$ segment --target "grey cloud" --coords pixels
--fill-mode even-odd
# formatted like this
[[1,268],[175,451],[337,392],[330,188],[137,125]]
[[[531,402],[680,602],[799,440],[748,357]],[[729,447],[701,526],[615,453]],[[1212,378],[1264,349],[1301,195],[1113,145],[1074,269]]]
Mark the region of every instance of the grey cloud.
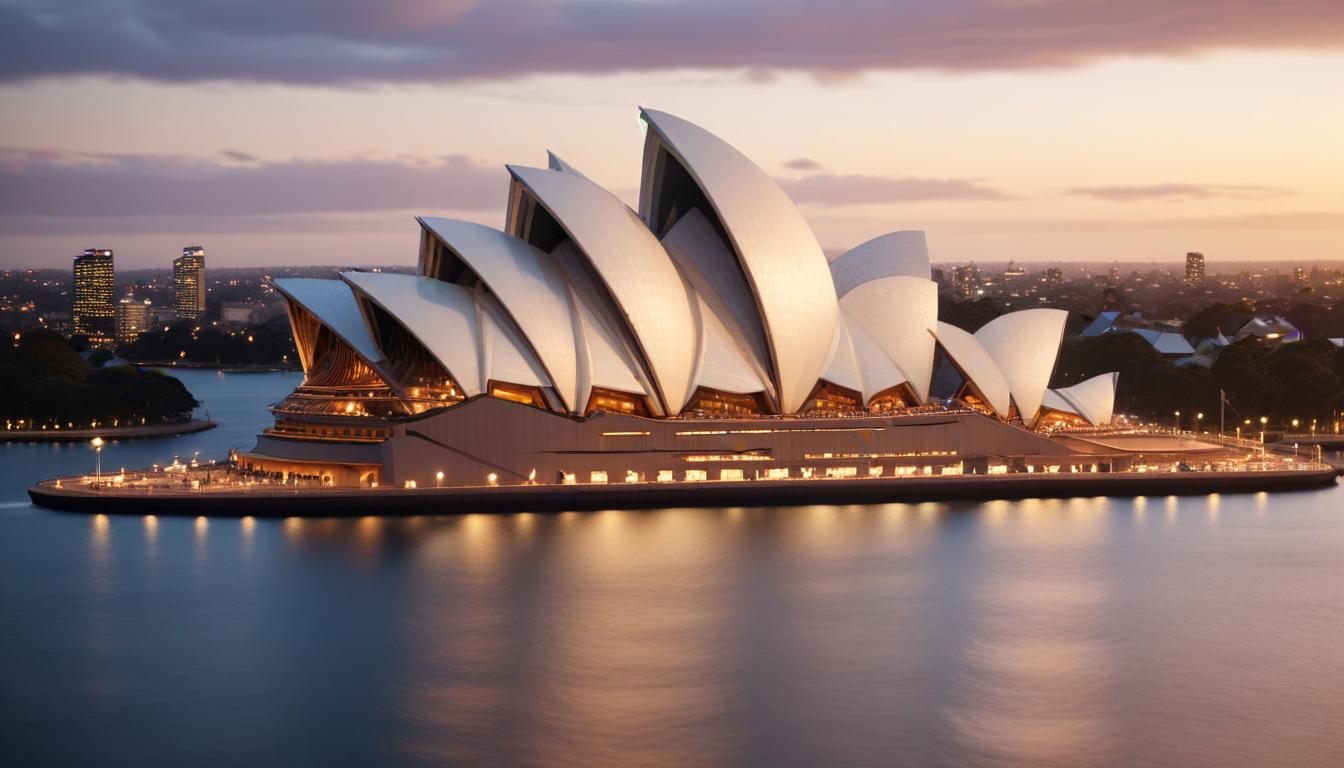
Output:
[[415,165],[383,160],[255,162],[245,165],[179,157],[147,155],[73,155],[0,149],[0,215],[70,218],[136,216],[249,216],[403,210],[409,209],[474,211],[503,208],[508,177],[504,170],[461,156],[450,156]]
[[871,69],[975,70],[1070,66],[1113,55],[1180,55],[1219,48],[1333,48],[1344,45],[1344,4],[1334,0],[1184,0],[1066,0],[929,2],[925,0],[854,0],[819,3],[808,0],[685,0],[678,2],[515,0],[436,2],[429,0],[284,0],[0,0],[0,80],[79,74],[127,75],[165,81],[228,80],[331,84],[500,78],[543,72],[579,73],[676,69],[739,69],[751,80],[768,80],[775,71],[803,71],[828,80]]
[[806,171],[817,170],[822,167],[818,161],[811,158],[802,157],[787,161],[782,165],[786,168],[793,170]]
[[1290,192],[1282,188],[1258,185],[1212,185],[1185,183],[1162,183],[1146,185],[1083,187],[1070,189],[1068,194],[1092,197],[1110,201],[1127,202],[1152,199],[1175,198],[1201,199],[1223,197],[1259,199],[1286,195]]
[[230,160],[246,163],[252,163],[257,161],[256,157],[247,153],[238,150],[226,149],[221,151],[220,155]]
[[828,207],[933,200],[961,199],[998,200],[1008,198],[1004,193],[973,180],[957,179],[892,178],[863,175],[815,174],[795,179],[779,179],[779,183],[797,205],[814,204]]

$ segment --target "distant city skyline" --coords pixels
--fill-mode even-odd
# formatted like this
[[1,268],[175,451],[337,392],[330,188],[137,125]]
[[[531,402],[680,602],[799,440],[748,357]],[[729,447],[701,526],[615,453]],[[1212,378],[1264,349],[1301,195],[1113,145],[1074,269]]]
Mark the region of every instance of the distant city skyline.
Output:
[[[380,5],[353,20],[327,15],[318,35],[300,1],[250,21],[192,9],[165,15],[140,2],[116,7],[117,23],[96,18],[110,9],[65,13],[61,5],[11,12],[10,44],[0,57],[0,268],[59,267],[91,245],[115,248],[120,269],[159,266],[199,240],[219,267],[321,263],[402,265],[418,239],[413,213],[447,214],[497,226],[504,220],[503,163],[543,166],[548,148],[633,205],[642,136],[635,115],[640,103],[691,117],[755,158],[793,196],[825,249],[835,252],[892,229],[924,229],[934,261],[1181,261],[1190,250],[1224,261],[1312,261],[1344,258],[1344,104],[1331,95],[1344,68],[1344,9],[1336,3],[1022,3],[970,2],[950,11],[924,4],[801,7],[769,3],[738,16],[712,4],[556,4],[540,14],[508,3],[434,5],[406,1]],[[190,61],[152,40],[197,40]]]

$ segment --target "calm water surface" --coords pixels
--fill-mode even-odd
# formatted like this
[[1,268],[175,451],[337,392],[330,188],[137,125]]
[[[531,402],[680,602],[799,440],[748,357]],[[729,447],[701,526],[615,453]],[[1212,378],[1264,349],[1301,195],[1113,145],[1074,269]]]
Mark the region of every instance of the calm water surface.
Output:
[[[0,761],[5,765],[500,765],[1339,766],[1344,755],[1344,490],[1280,495],[635,512],[388,519],[283,520],[92,517],[29,508],[22,489],[38,477],[89,470],[93,457],[87,446],[0,445]],[[294,375],[187,373],[182,376],[224,428],[166,441],[112,444],[104,453],[104,468],[222,455],[266,425],[264,406],[295,385]]]

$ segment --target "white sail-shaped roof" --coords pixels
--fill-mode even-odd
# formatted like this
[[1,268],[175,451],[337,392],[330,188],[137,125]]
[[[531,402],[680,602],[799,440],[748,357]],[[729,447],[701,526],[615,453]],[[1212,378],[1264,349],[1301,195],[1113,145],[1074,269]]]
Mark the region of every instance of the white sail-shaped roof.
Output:
[[482,394],[485,380],[480,363],[480,325],[473,291],[464,287],[427,277],[390,273],[360,272],[341,272],[341,278],[400,323],[449,373],[467,397]]
[[842,311],[836,327],[831,356],[823,374],[822,378],[834,384],[862,393],[863,383],[852,340],[849,331],[849,322]]
[[[707,304],[729,333],[731,341],[755,372],[754,377],[763,381],[768,379],[768,346],[752,294],[743,279],[731,252],[705,216],[698,210],[692,210],[681,217],[663,237],[662,244],[702,300]],[[773,397],[775,388],[766,381],[766,386],[754,391],[766,391]]]
[[886,354],[876,340],[842,310],[841,315],[841,322],[847,324],[847,333],[851,341],[862,384],[859,389],[865,404],[878,394],[892,387],[909,382],[906,374]]
[[1073,406],[1074,411],[1093,425],[1102,425],[1110,423],[1113,417],[1116,391],[1119,376],[1118,372],[1109,372],[1092,377],[1072,386],[1051,391]]
[[369,365],[376,368],[382,355],[366,324],[350,286],[338,279],[300,278],[277,278],[270,283],[283,295],[310,313],[346,344]]
[[1042,409],[1050,410],[1065,414],[1075,415],[1086,419],[1086,417],[1079,413],[1077,407],[1060,395],[1059,391],[1052,389],[1048,389],[1043,397],[1042,404]]
[[931,275],[930,263],[925,235],[922,231],[899,231],[886,234],[865,242],[845,252],[829,264],[838,297],[843,297],[859,284],[884,277],[905,276],[929,280]]
[[775,182],[738,150],[696,125],[666,113],[645,109],[640,111],[648,128],[640,201],[641,216],[652,225],[658,181],[654,177],[659,146],[664,148],[685,168],[708,201],[725,230],[755,298],[768,343],[781,406],[785,412],[794,412],[803,406],[827,364],[839,311],[825,256],[802,215]]
[[522,240],[495,229],[470,222],[443,218],[421,217],[423,227],[470,268],[498,299],[528,341],[561,399],[572,412],[582,409],[587,401],[579,399],[573,313],[563,272],[547,254]]
[[994,319],[978,330],[975,335],[997,366],[1008,385],[1022,421],[1029,426],[1034,423],[1054,368],[1068,315],[1064,309],[1037,308],[1008,313]]
[[765,391],[765,385],[754,368],[744,355],[723,322],[714,311],[702,298],[697,298],[700,324],[700,358],[696,369],[695,386],[701,386],[732,393],[749,394]]
[[556,264],[567,276],[570,301],[576,321],[574,327],[576,351],[578,358],[578,410],[586,409],[594,386],[645,396],[654,404],[655,409],[660,408],[654,387],[647,377],[628,336],[628,325],[614,315],[615,309],[603,297],[603,289],[587,278],[586,263],[571,241],[565,240],[550,253]]
[[547,150],[547,165],[549,170],[569,173],[586,179],[587,177],[552,151]]
[[517,333],[507,315],[492,297],[478,294],[476,299],[480,308],[481,346],[482,370],[486,373],[485,380],[490,381],[541,387],[549,387],[550,383],[538,360],[533,356],[524,341]]
[[826,381],[859,392],[865,405],[876,395],[895,386],[909,382],[907,376],[886,354],[878,343],[842,308],[836,334],[833,352],[823,377]]
[[937,323],[938,300],[936,284],[927,279],[907,276],[886,276],[872,279],[858,285],[843,296],[840,303],[844,315],[863,328],[867,335],[902,372],[919,400],[926,401],[932,375],[935,346],[933,334]]
[[690,291],[660,243],[638,217],[610,193],[582,177],[573,174],[542,169],[508,166],[510,173],[559,224],[585,258],[620,309],[646,362],[669,413],[679,413],[690,395],[690,381],[695,361],[696,343]]
[[980,393],[989,405],[1000,417],[1008,418],[1011,406],[1011,394],[1008,383],[993,358],[975,335],[945,322],[938,322],[936,333],[937,340],[954,364]]

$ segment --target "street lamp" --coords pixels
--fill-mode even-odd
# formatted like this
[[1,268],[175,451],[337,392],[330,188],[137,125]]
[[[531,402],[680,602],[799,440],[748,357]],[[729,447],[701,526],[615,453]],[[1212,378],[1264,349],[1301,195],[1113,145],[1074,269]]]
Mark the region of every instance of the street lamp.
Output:
[[1180,420],[1181,412],[1178,410],[1174,411],[1175,423],[1175,429],[1178,434],[1180,430]]
[[105,442],[99,435],[92,439],[91,444],[95,449],[96,457],[95,480],[95,486],[101,485],[101,451]]
[[444,478],[444,471],[437,471],[435,476],[436,482],[436,488],[441,486],[441,484]]
[[1201,412],[1196,414],[1197,423],[1197,427],[1196,432],[1202,431],[1202,421],[1205,415]]
[[1295,432],[1299,426],[1299,419],[1295,418],[1294,418],[1291,423],[1291,424],[1294,429]]

